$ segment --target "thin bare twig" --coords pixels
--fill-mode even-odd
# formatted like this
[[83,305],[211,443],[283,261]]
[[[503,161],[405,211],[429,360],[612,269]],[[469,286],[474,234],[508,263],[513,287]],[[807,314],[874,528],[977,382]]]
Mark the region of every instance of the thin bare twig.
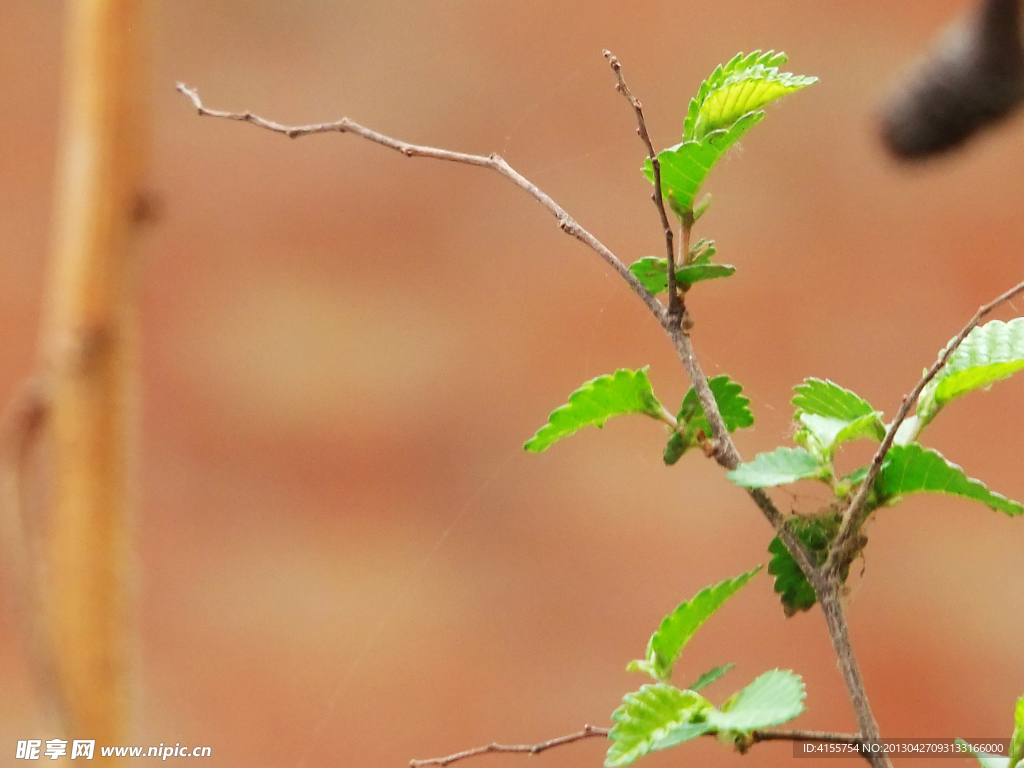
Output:
[[452,763],[463,759],[490,753],[522,753],[537,754],[551,748],[597,736],[606,736],[610,733],[610,729],[585,725],[582,730],[574,733],[531,745],[504,745],[493,743],[480,747],[452,754],[444,757],[410,761],[411,768],[418,768],[429,765],[447,766]]
[[534,184],[517,172],[499,154],[476,155],[411,144],[390,137],[367,128],[347,118],[332,122],[297,126],[286,126],[260,117],[249,112],[235,113],[209,109],[204,106],[196,90],[178,82],[176,89],[190,99],[200,115],[246,122],[262,128],[294,138],[313,134],[334,132],[355,134],[375,143],[395,150],[408,157],[423,157],[487,168],[495,171],[509,179],[536,200],[556,218],[560,229],[582,242],[593,250],[620,275],[645,303],[658,320],[664,325],[666,315],[664,306],[651,294],[620,259],[593,235],[581,226],[560,206]]
[[615,75],[617,81],[616,88],[630,103],[636,114],[638,125],[637,132],[647,148],[652,165],[654,189],[652,197],[660,216],[666,242],[667,260],[667,288],[669,299],[669,315],[681,320],[684,310],[676,279],[675,251],[673,241],[674,233],[665,209],[661,179],[661,165],[647,128],[640,101],[630,90],[625,81],[620,62],[610,51],[604,49],[603,54],[608,61]]
[[[647,148],[653,171],[654,190],[653,199],[660,215],[666,241],[669,306],[668,313],[669,324],[661,322],[673,342],[707,416],[714,443],[710,452],[725,469],[733,470],[741,463],[741,457],[732,441],[706,377],[696,359],[688,333],[692,324],[686,313],[676,280],[676,260],[673,242],[674,233],[665,208],[661,180],[661,167],[646,125],[641,102],[630,90],[625,80],[619,60],[609,50],[602,51],[616,77],[616,88],[630,103],[636,114],[638,125],[637,132]],[[759,489],[752,489],[750,495],[776,530],[804,573],[810,578],[817,572],[805,548],[796,536],[785,527],[783,517],[766,493]],[[680,263],[688,257],[693,220],[692,213],[684,217],[680,242]]]
[[[429,765],[444,766],[465,759],[492,753],[518,753],[537,754],[552,748],[572,743],[595,736],[607,736],[611,729],[585,725],[581,731],[534,744],[512,745],[504,745],[495,743],[455,753],[442,757],[409,761],[411,768],[421,768]],[[864,739],[857,735],[831,732],[795,730],[758,730],[751,733],[747,746],[764,741],[803,741],[829,743],[856,744],[863,743]],[[713,736],[717,734],[711,733],[706,735]]]
[[872,459],[867,475],[844,513],[840,530],[832,545],[824,570],[826,574],[836,575],[851,549],[864,519],[863,510],[866,501],[899,428],[903,423],[923,390],[946,364],[952,355],[973,329],[988,315],[1003,304],[1024,292],[1024,282],[1021,282],[992,301],[980,307],[973,317],[949,343],[937,360],[904,399],[880,446]]

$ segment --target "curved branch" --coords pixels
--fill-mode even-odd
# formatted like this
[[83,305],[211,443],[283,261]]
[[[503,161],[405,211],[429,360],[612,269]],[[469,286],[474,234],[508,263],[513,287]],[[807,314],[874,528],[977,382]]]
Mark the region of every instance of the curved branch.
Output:
[[663,326],[666,314],[665,308],[643,285],[620,259],[591,233],[580,225],[548,195],[514,169],[499,154],[477,155],[413,144],[390,137],[365,127],[347,118],[331,122],[296,126],[288,126],[262,118],[248,111],[237,113],[210,109],[204,106],[196,90],[178,82],[176,89],[190,99],[200,115],[250,123],[255,126],[293,138],[322,133],[351,133],[399,152],[407,157],[423,157],[491,169],[507,178],[530,195],[556,218],[560,229],[591,248],[624,279],[629,286],[644,302]]

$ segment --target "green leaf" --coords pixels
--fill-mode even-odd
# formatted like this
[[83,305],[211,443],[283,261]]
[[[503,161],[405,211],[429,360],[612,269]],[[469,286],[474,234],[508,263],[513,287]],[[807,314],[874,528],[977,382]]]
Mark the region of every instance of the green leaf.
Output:
[[762,567],[760,565],[751,571],[702,590],[690,600],[682,602],[672,613],[665,617],[649,641],[645,659],[633,661],[627,666],[627,670],[644,672],[663,682],[669,682],[675,664],[685,646],[700,627],[733,595],[755,576]]
[[734,662],[716,667],[703,674],[687,688],[688,690],[699,691],[715,682],[735,666]]
[[967,477],[962,468],[948,461],[937,451],[913,443],[903,446],[892,446],[875,483],[875,489],[881,503],[889,503],[904,495],[921,492],[932,492],[953,495],[982,502],[991,508],[1013,516],[1024,512],[1024,506],[990,490],[981,482]]
[[[840,499],[847,499],[854,488],[864,481],[869,470],[869,466],[862,466],[844,476],[836,483],[835,490],[836,497]],[[869,493],[866,503],[866,508],[870,511],[878,506],[875,494]]]
[[[754,416],[749,407],[750,400],[742,394],[742,386],[723,373],[708,380],[709,388],[714,396],[726,428],[730,433],[740,428],[750,427],[754,422]],[[684,397],[678,417],[691,424],[701,420],[700,426],[710,432],[702,405],[695,390],[691,388]]]
[[706,193],[700,200],[696,202],[693,211],[693,216],[694,222],[698,221],[706,212],[710,206],[712,201],[712,196],[710,193]]
[[[739,54],[724,66],[719,66],[702,85],[697,95],[692,101],[684,123],[683,142],[658,154],[663,194],[668,200],[671,208],[679,217],[695,216],[695,197],[711,169],[724,153],[738,141],[744,133],[764,117],[763,106],[787,94],[813,83],[817,79],[778,72],[778,66],[786,61],[785,54],[755,51],[748,55]],[[649,158],[645,161],[644,172],[653,183],[653,167]]]
[[610,768],[629,765],[648,752],[667,748],[702,735],[713,729],[704,722],[705,715],[713,706],[703,697],[694,691],[682,691],[667,684],[643,685],[640,690],[626,695],[621,706],[611,715],[615,724],[608,735],[612,743],[607,753],[604,766]]
[[704,238],[700,238],[690,246],[688,264],[708,264],[717,252],[714,240],[708,240]]
[[560,439],[590,425],[601,427],[612,416],[634,413],[642,413],[660,420],[664,409],[653,393],[645,368],[636,371],[621,369],[614,374],[599,377],[587,382],[569,396],[567,404],[558,408],[550,414],[548,422],[523,446],[527,450],[538,454]]
[[647,255],[630,265],[629,270],[644,286],[650,292],[655,295],[667,291],[667,259]]
[[869,403],[854,393],[830,381],[813,378],[809,378],[795,387],[792,403],[796,407],[795,418],[798,428],[794,440],[825,462],[831,461],[838,446],[844,442],[864,438],[880,441],[884,438],[886,431],[880,412],[875,411]]
[[[689,449],[699,444],[702,433],[705,437],[711,434],[711,429],[695,389],[691,387],[684,397],[677,418],[679,426],[677,432],[673,433],[665,449],[664,460],[666,464],[672,465]],[[754,416],[749,406],[750,400],[742,394],[742,386],[725,375],[720,375],[710,379],[708,383],[719,409],[728,432],[733,433],[736,429],[750,427],[754,422]]]
[[[762,120],[765,113],[756,111],[745,114],[727,128],[711,131],[699,141],[687,141],[664,150],[658,154],[661,172],[663,194],[676,214],[680,216],[693,210],[695,197],[714,164],[752,127]],[[646,158],[642,172],[653,182],[653,168],[650,158]]]
[[[796,408],[797,418],[801,413],[813,414],[849,422],[876,413],[875,409],[865,400],[851,391],[831,381],[814,378],[808,378],[794,388],[796,393],[791,402]],[[884,438],[884,428],[880,436]]]
[[[646,288],[655,295],[667,291],[667,274],[668,264],[667,259],[647,256],[633,263],[629,269]],[[701,281],[727,277],[735,273],[736,268],[730,265],[716,264],[694,264],[676,269],[677,285],[688,286]]]
[[663,460],[666,465],[670,466],[675,464],[685,453],[688,450],[696,445],[696,442],[692,442],[685,436],[678,432],[673,432],[666,445],[663,455]]
[[769,574],[775,577],[774,590],[779,594],[786,616],[790,617],[800,611],[808,611],[816,602],[816,593],[780,539],[776,536],[769,545],[768,550],[772,555],[768,568]]
[[972,749],[968,743],[962,739],[957,738],[956,743],[962,749],[964,753],[969,754],[975,757],[983,768],[1010,768],[1010,758],[1004,756],[1000,756],[983,753],[978,752]]
[[917,415],[910,415],[900,424],[894,437],[893,444],[898,446],[905,445],[915,441],[927,423]]
[[642,686],[640,690],[626,695],[621,706],[611,715],[615,724],[608,736],[612,743],[607,753],[604,765],[608,768],[630,765],[648,752],[668,748],[708,733],[748,734],[752,731],[785,723],[803,712],[804,686],[800,677],[789,671],[774,670],[761,675],[746,687],[732,696],[718,710],[694,690],[681,690],[664,683]]
[[869,466],[862,466],[845,475],[841,480],[850,484],[851,486],[856,485],[864,481],[869,471]]
[[720,709],[712,709],[707,712],[707,722],[720,732],[724,731],[746,733],[759,729],[780,725],[800,715],[804,710],[805,689],[801,677],[791,672],[776,669],[762,674],[749,685],[731,697]]
[[980,388],[984,388],[1024,368],[1024,318],[1018,318],[1006,323],[996,320],[974,328],[956,350],[935,378],[925,387],[918,401],[917,414],[923,423],[921,428],[933,419],[944,406],[957,397]]
[[816,82],[818,78],[797,76],[790,73],[779,73],[778,67],[788,61],[784,53],[754,51],[749,54],[738,54],[724,66],[719,66],[701,86],[697,96],[692,100],[684,124],[683,140],[699,140],[709,132],[730,125],[744,114],[757,110],[786,95]]
[[724,264],[694,264],[683,267],[677,271],[677,275],[678,281],[684,285],[689,286],[698,282],[728,277],[734,274],[736,270],[735,266]]
[[1011,738],[1009,752],[1010,764],[1010,768],[1015,768],[1021,764],[1024,759],[1024,696],[1016,702],[1014,723],[1015,725]]
[[[776,537],[770,543],[768,549],[772,556],[768,566],[768,573],[775,577],[774,591],[779,594],[786,616],[790,617],[801,611],[809,610],[816,603],[816,594],[797,564],[780,539]],[[827,513],[819,515],[793,518],[788,524],[806,548],[817,566],[823,564],[827,557],[829,546],[837,534],[841,523],[841,516],[835,513]],[[842,565],[840,576],[843,582],[847,579],[850,564],[859,552],[859,548]]]
[[752,462],[744,463],[727,474],[728,479],[742,487],[755,488],[771,487],[788,484],[804,479],[825,479],[830,471],[814,456],[803,448],[793,448],[781,447],[770,453],[758,454]]
[[794,437],[795,441],[807,448],[812,453],[830,462],[839,445],[845,442],[863,438],[873,439],[879,442],[885,437],[885,427],[880,418],[880,411],[848,421],[812,413],[800,413],[797,419],[800,426]]
[[[779,538],[775,537],[767,547],[772,556],[768,564],[768,573],[775,577],[775,591],[782,602],[782,609],[786,616],[791,616],[802,610],[809,610],[817,600],[817,596],[796,561]],[[795,518],[788,523],[818,566],[823,563],[828,554],[828,546],[838,533],[842,518],[833,512],[820,515]],[[845,583],[849,570],[849,563],[839,573]]]

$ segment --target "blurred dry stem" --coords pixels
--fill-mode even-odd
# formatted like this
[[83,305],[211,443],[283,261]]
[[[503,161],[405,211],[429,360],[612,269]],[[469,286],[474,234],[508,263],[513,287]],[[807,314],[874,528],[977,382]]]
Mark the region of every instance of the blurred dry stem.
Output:
[[[130,708],[131,622],[127,561],[130,545],[131,468],[134,448],[136,341],[135,275],[132,248],[143,148],[141,4],[138,0],[74,0],[67,4],[64,89],[51,256],[40,346],[40,389],[35,390],[29,411],[45,421],[48,450],[49,509],[40,549],[43,557],[32,622],[52,702],[57,711],[65,739],[86,738],[109,744],[123,742]],[[23,445],[28,431],[13,429],[15,447]]]

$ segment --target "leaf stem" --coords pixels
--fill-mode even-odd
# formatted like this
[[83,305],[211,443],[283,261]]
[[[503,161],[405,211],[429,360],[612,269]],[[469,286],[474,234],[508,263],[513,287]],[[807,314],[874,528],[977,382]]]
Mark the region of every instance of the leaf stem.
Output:
[[658,418],[674,430],[672,431],[678,431],[679,425],[677,418],[663,406]]

